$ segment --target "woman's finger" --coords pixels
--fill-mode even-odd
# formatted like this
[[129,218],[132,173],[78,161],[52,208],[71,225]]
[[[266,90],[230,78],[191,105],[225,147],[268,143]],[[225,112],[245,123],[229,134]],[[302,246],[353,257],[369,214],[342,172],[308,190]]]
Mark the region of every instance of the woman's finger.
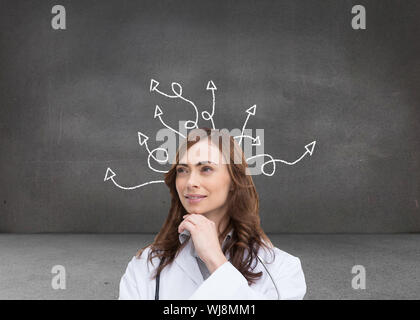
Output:
[[185,218],[185,220],[194,222],[192,223],[196,225],[197,225],[202,223],[208,220],[208,219],[201,215],[197,214],[192,214]]
[[192,215],[187,216],[189,217],[184,218],[183,222],[184,221],[189,221],[193,224],[196,225],[197,223],[197,222],[192,216]]
[[195,229],[195,225],[192,222],[185,220],[179,225],[178,230],[178,232],[181,233],[186,229],[192,234],[193,233]]

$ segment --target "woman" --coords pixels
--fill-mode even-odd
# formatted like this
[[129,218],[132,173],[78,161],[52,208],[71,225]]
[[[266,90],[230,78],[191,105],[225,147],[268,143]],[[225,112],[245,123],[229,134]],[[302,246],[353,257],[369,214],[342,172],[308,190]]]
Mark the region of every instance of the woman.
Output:
[[190,132],[186,141],[177,152],[175,162],[165,176],[165,183],[169,187],[172,199],[170,211],[162,228],[152,243],[139,251],[128,264],[126,272],[121,278],[119,299],[302,299],[306,292],[306,283],[299,259],[273,246],[260,225],[258,196],[252,179],[247,170],[247,165],[241,148],[228,133],[207,129],[195,129]]

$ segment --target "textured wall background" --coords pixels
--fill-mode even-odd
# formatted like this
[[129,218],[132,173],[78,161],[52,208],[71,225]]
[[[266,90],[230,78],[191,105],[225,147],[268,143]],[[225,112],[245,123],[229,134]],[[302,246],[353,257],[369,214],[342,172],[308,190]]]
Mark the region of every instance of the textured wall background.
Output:
[[[108,166],[116,172],[118,184],[131,186],[163,177],[147,168],[147,151],[138,144],[137,131],[150,135],[149,145],[153,148],[160,146],[154,135],[162,126],[158,119],[153,119],[155,104],[164,108],[164,122],[176,128],[180,119],[192,119],[192,109],[188,104],[168,99],[149,92],[150,78],[158,80],[163,91],[170,92],[170,82],[182,82],[184,94],[209,111],[212,96],[205,88],[210,79],[217,85],[215,121],[217,128],[241,128],[246,117],[245,109],[257,103],[257,114],[248,120],[247,128],[265,128],[265,152],[292,162],[304,152],[304,146],[314,140],[318,141],[314,153],[294,166],[279,166],[272,177],[261,175],[253,177],[260,195],[262,224],[266,232],[420,232],[420,124],[420,26],[418,1],[132,1],[73,1],[59,1],[67,10],[67,29],[60,31],[51,29],[53,1],[0,1],[0,232],[158,232],[167,214],[170,201],[167,187],[160,183],[125,192],[103,179]],[[367,30],[351,29],[351,7],[362,3],[367,9]],[[210,122],[201,120],[199,126],[210,126]]]

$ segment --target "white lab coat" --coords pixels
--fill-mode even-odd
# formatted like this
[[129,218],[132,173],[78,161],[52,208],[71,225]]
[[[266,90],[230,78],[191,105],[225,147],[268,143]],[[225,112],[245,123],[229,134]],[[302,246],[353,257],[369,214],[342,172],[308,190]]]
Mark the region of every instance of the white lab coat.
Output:
[[[278,299],[277,292],[271,279],[264,267],[259,260],[253,272],[263,271],[262,277],[250,286],[245,278],[230,262],[226,262],[217,269],[204,281],[196,260],[191,254],[192,238],[187,243],[172,263],[164,268],[160,275],[159,300],[166,300],[257,300],[261,299],[265,300]],[[159,264],[159,260],[156,256],[153,260],[154,267],[146,259],[151,248],[147,247],[142,253],[140,259],[133,257],[120,281],[119,300],[134,299],[151,300],[155,298],[156,279],[150,279]],[[299,258],[274,247],[275,257],[274,262],[265,264],[277,286],[281,299],[302,299],[306,292],[306,285],[304,275]],[[263,261],[271,262],[273,257],[265,248],[260,248],[259,254]],[[229,252],[225,255],[229,261]]]

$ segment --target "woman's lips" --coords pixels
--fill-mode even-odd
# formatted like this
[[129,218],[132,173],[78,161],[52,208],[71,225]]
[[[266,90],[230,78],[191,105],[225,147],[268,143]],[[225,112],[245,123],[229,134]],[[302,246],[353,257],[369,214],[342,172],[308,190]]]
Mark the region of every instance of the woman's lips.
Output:
[[199,203],[200,202],[206,198],[206,196],[203,196],[199,195],[201,196],[186,195],[185,198],[186,198],[188,203],[193,204]]

